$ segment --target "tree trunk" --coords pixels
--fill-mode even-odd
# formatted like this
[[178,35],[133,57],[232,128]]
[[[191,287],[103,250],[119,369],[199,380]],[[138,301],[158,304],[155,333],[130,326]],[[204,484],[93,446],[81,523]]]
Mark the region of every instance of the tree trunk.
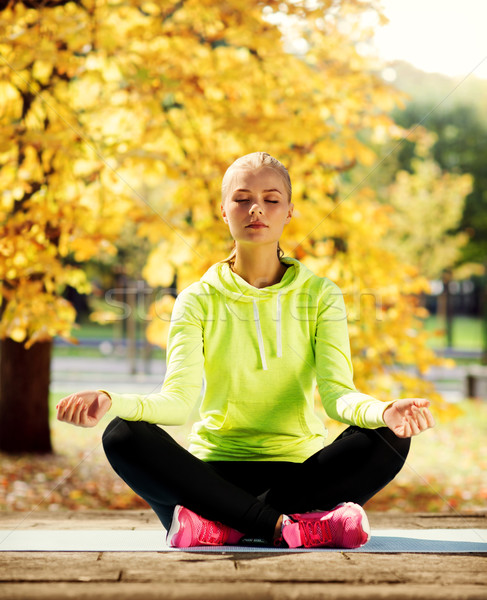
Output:
[[0,341],[0,451],[11,453],[47,453],[52,451],[49,424],[49,395],[50,365],[52,342],[40,342],[33,345],[30,349],[26,350],[23,344],[7,338]]

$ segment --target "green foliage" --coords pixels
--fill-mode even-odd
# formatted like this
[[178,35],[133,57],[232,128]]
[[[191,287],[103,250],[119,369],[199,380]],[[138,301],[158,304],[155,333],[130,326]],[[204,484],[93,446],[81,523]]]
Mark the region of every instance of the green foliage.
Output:
[[471,189],[471,178],[468,174],[458,175],[443,172],[433,159],[416,157],[411,160],[411,172],[402,169],[396,173],[395,180],[388,189],[388,202],[395,210],[391,217],[392,226],[385,239],[386,248],[395,249],[405,263],[410,262],[419,267],[420,272],[430,279],[439,278],[444,270],[458,263],[461,250],[468,240],[467,233],[460,231],[453,235],[451,231],[457,229],[464,209],[465,198]]
[[[463,215],[456,227],[452,227],[451,232],[456,234],[462,231],[467,232],[470,238],[467,245],[463,248],[458,262],[473,262],[484,263],[487,256],[487,191],[487,119],[484,112],[477,111],[478,96],[474,96],[460,104],[448,104],[440,106],[423,91],[418,90],[405,109],[400,111],[394,111],[394,119],[403,127],[410,128],[419,123],[425,128],[435,134],[436,140],[432,147],[432,156],[442,170],[457,174],[471,174],[473,181],[472,191],[467,195]],[[402,144],[397,154],[398,168],[413,172],[414,143],[408,141]]]

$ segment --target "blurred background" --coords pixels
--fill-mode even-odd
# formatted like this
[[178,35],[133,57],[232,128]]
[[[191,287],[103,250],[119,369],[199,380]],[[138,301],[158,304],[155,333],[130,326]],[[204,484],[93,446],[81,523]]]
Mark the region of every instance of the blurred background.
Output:
[[[333,0],[262,2],[256,0],[220,2],[166,1],[50,0],[0,3],[0,508],[13,511],[147,507],[110,469],[99,443],[106,420],[90,431],[57,422],[54,407],[61,398],[82,388],[144,393],[158,392],[164,378],[167,329],[175,296],[231,251],[231,239],[219,213],[221,177],[234,159],[249,152],[267,151],[287,165],[293,184],[294,218],[285,229],[281,245],[285,252],[341,286],[347,306],[356,388],[384,400],[403,397],[430,397],[438,426],[415,439],[407,465],[398,478],[369,503],[371,509],[397,511],[480,511],[486,508],[487,492],[487,115],[487,43],[480,27],[487,19],[487,7],[479,2]],[[329,425],[330,440],[344,428],[326,417],[317,394],[315,406]],[[168,429],[183,444],[192,425]]]

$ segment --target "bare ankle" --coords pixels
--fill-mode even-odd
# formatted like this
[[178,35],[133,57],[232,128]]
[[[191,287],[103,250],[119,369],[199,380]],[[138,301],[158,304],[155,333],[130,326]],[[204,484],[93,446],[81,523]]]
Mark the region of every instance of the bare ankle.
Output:
[[274,534],[274,540],[276,540],[280,538],[281,536],[281,531],[283,519],[283,515],[280,515],[280,516],[276,524]]

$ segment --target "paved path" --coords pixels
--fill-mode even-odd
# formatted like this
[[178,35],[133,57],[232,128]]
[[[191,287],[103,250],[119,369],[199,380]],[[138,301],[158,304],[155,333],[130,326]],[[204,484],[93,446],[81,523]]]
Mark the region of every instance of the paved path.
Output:
[[[156,598],[176,600],[246,600],[376,599],[405,600],[421,598],[444,600],[487,600],[487,554],[372,554],[343,552],[270,555],[263,553],[208,554],[188,552],[159,553],[91,552],[0,552],[0,599],[5,600],[15,599],[58,600],[72,599],[129,600],[151,600]],[[4,513],[0,515],[0,529],[22,528],[51,529],[156,529],[161,526],[152,511],[86,511],[53,513],[48,511],[31,513]],[[369,513],[372,529],[401,528],[487,528],[487,513],[475,515],[454,515]]]
[[[136,373],[131,373],[131,366],[130,361],[124,358],[104,357],[97,358],[77,357],[53,357],[51,368],[51,382],[50,389],[54,392],[73,392],[82,389],[95,389],[102,388],[125,393],[138,393],[145,394],[160,391],[163,382],[166,368],[164,361],[152,359],[147,365],[140,359],[136,361]],[[148,365],[149,372],[145,373]]]

